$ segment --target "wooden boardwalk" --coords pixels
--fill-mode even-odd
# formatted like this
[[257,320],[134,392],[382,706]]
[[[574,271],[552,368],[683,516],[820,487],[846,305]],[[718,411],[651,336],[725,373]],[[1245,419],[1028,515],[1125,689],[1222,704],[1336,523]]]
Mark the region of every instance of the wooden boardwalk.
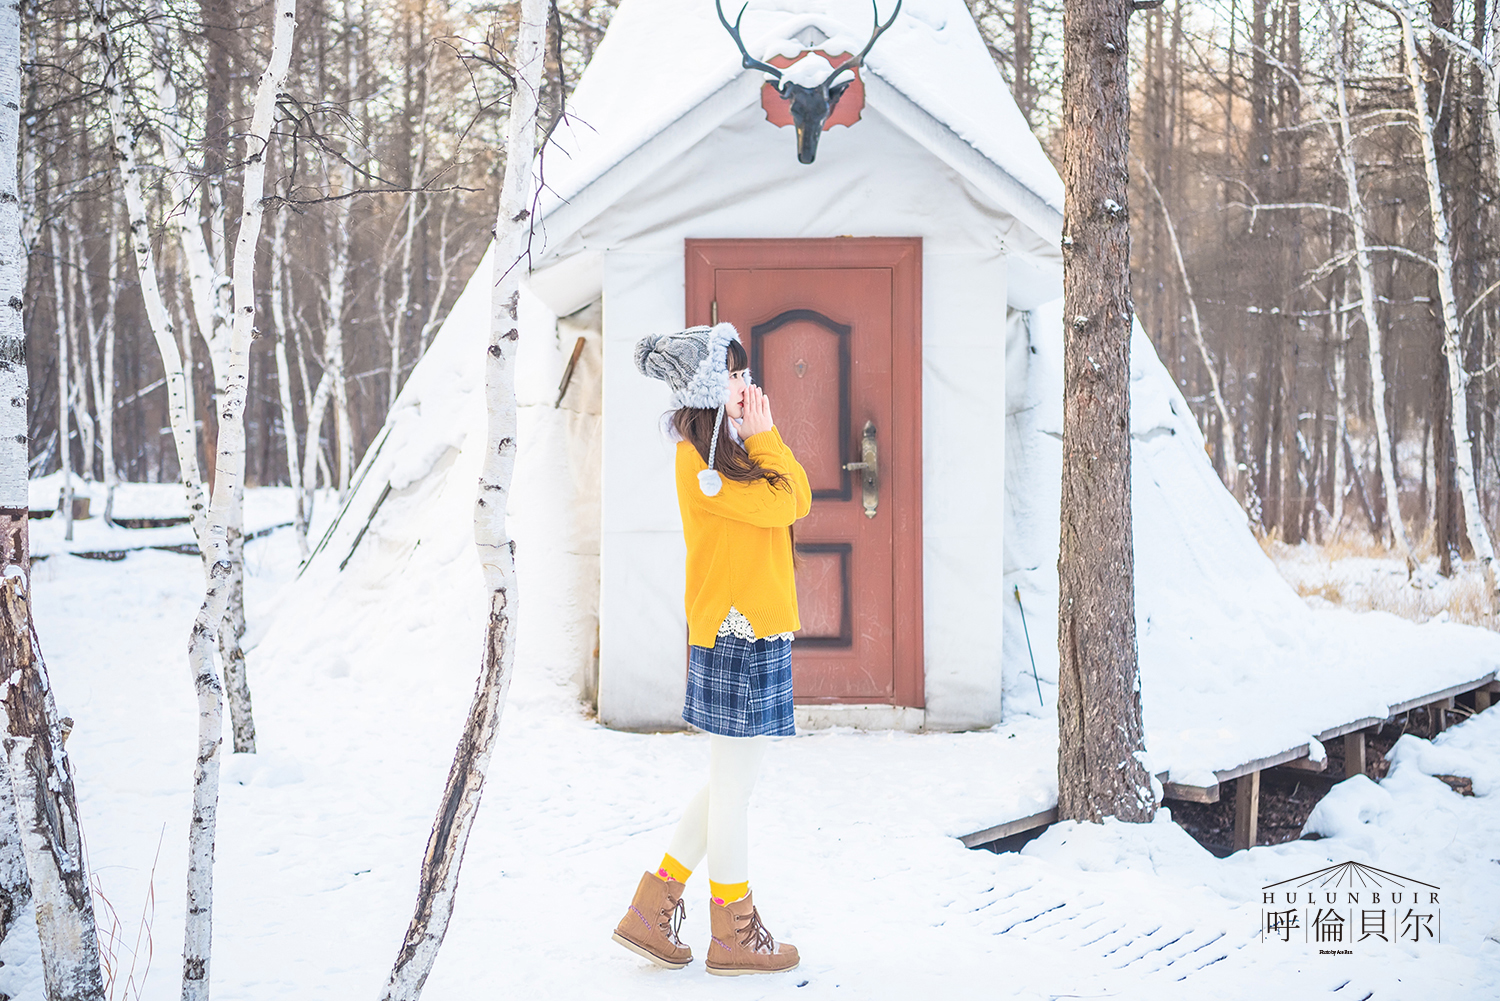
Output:
[[[1234,850],[1245,849],[1257,842],[1260,772],[1271,767],[1291,767],[1319,773],[1327,769],[1327,759],[1315,762],[1310,759],[1311,743],[1303,743],[1250,761],[1213,771],[1216,781],[1209,786],[1167,782],[1168,772],[1156,775],[1163,784],[1164,798],[1203,803],[1218,803],[1223,781],[1249,778],[1236,784]],[[1366,736],[1372,730],[1403,713],[1426,707],[1453,711],[1460,697],[1473,694],[1475,713],[1487,709],[1495,702],[1500,686],[1496,671],[1489,671],[1480,677],[1389,705],[1386,717],[1367,717],[1330,727],[1315,735],[1320,744],[1343,738],[1347,774],[1355,774],[1366,770]],[[1052,808],[1015,817],[959,837],[965,846],[972,848],[1056,823],[1055,799]]]

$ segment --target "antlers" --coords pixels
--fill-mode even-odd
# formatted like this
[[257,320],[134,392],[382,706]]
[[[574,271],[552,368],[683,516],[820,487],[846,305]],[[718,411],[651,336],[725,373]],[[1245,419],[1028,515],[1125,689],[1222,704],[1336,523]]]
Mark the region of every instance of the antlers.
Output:
[[852,69],[862,64],[862,60],[871,50],[876,41],[893,23],[899,13],[903,0],[897,0],[897,4],[890,17],[882,26],[879,21],[878,7],[876,0],[872,0],[872,7],[874,11],[874,32],[863,50],[834,69],[822,86],[828,86],[842,72],[847,69]]
[[[779,82],[784,77],[780,69],[750,56],[744,45],[740,32],[740,24],[749,5],[749,0],[742,7],[733,26],[729,23],[722,9],[721,0],[715,0],[719,19],[738,47],[742,55],[742,66],[746,69],[758,69],[774,75]],[[893,23],[899,13],[903,0],[898,0],[890,18],[882,25],[879,20],[878,3],[872,0],[874,11],[874,31],[867,44],[859,53],[836,67],[820,87],[827,88],[840,73],[857,67],[871,50],[876,41]]]
[[742,66],[746,69],[758,69],[775,75],[779,81],[782,77],[782,71],[778,68],[756,59],[750,56],[745,47],[740,34],[740,23],[749,4],[749,0],[742,7],[734,25],[730,25],[723,12],[720,0],[715,0],[717,13],[721,22],[736,44],[742,54]]

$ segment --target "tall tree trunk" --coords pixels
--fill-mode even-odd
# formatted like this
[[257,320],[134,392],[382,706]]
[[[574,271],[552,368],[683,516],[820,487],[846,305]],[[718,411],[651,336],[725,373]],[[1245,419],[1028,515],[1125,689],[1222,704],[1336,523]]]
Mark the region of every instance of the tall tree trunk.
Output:
[[69,270],[76,281],[70,289],[68,336],[72,375],[69,405],[80,439],[80,456],[79,475],[86,482],[93,481],[93,459],[97,434],[95,416],[89,405],[88,391],[93,368],[92,362],[96,328],[90,282],[88,278],[88,261],[83,251],[78,226],[69,221]]
[[62,481],[61,512],[64,522],[65,540],[73,540],[73,494],[69,407],[70,400],[69,375],[70,365],[66,307],[66,292],[63,275],[64,249],[62,243],[62,225],[59,217],[54,216],[49,228],[52,251],[53,303],[57,349],[58,451]]
[[1155,798],[1142,759],[1144,749],[1135,625],[1130,466],[1129,363],[1132,315],[1129,263],[1128,189],[1129,113],[1128,24],[1131,0],[1075,0],[1064,7],[1063,144],[1065,333],[1060,557],[1058,814],[1060,819],[1148,821],[1155,813]]
[[[0,399],[26,401],[29,391],[24,313],[28,266],[20,188],[15,170],[20,133],[21,59],[21,31],[19,7],[0,7]],[[0,572],[0,581],[12,578],[18,567],[23,579],[29,565],[28,409],[25,405],[0,408]],[[32,895],[18,822],[18,810],[4,756],[0,754],[0,940],[7,936]]]
[[1238,462],[1234,446],[1233,422],[1221,389],[1217,368],[1211,356],[1205,340],[1195,295],[1189,278],[1177,233],[1164,199],[1149,170],[1138,160],[1148,187],[1157,201],[1171,246],[1190,314],[1192,334],[1202,362],[1210,381],[1212,399],[1219,418],[1220,431],[1216,464],[1222,466],[1221,476],[1231,493],[1237,493],[1238,475]]
[[1371,408],[1376,427],[1377,446],[1385,498],[1387,520],[1394,541],[1405,557],[1409,574],[1417,564],[1400,515],[1392,452],[1392,441],[1386,411],[1386,389],[1381,330],[1377,312],[1373,276],[1367,242],[1367,218],[1358,182],[1346,89],[1348,51],[1344,45],[1353,45],[1346,28],[1348,18],[1336,13],[1330,0],[1324,0],[1332,37],[1343,41],[1336,44],[1334,61],[1338,124],[1337,149],[1344,179],[1355,253],[1354,258],[1360,286],[1362,313],[1367,335],[1372,396]]
[[1342,445],[1347,436],[1347,413],[1345,404],[1347,343],[1347,315],[1340,287],[1340,296],[1333,301],[1337,317],[1337,333],[1333,351],[1333,390],[1335,413],[1335,424],[1332,443],[1329,449],[1332,466],[1332,503],[1330,521],[1329,541],[1336,539],[1341,532],[1346,488],[1345,479],[1348,468],[1343,458],[1344,452]]
[[1033,116],[1035,111],[1036,93],[1031,81],[1031,70],[1033,57],[1032,42],[1032,28],[1029,0],[1013,0],[1013,82],[1014,97],[1021,113],[1028,123],[1034,126]]
[[[338,200],[334,218],[333,257],[329,272],[327,295],[327,324],[324,330],[324,369],[332,397],[337,448],[338,489],[340,502],[344,500],[352,471],[352,424],[349,412],[345,366],[345,327],[348,322],[346,290],[350,260],[351,197]],[[346,165],[341,172],[341,189],[346,192],[354,188],[354,171]],[[310,440],[315,432],[309,424]]]
[[1449,421],[1452,435],[1455,476],[1464,507],[1467,535],[1489,584],[1493,609],[1500,613],[1500,577],[1494,565],[1494,551],[1479,500],[1474,472],[1473,448],[1468,428],[1468,377],[1463,368],[1460,334],[1447,213],[1444,205],[1426,91],[1419,66],[1410,18],[1397,13],[1402,33],[1407,80],[1413,96],[1415,116],[1423,154],[1444,333],[1444,353],[1446,357],[1449,395]]
[[[0,648],[0,699],[5,709],[4,762],[9,781],[0,798],[8,801],[0,813],[0,889],[10,910],[2,919],[7,930],[24,900],[18,877],[28,875],[41,947],[43,978],[48,1001],[103,1001],[104,992],[90,888],[71,769],[63,744],[63,735],[31,615],[27,518],[27,376],[23,306],[26,293],[26,264],[16,172],[20,98],[20,6],[0,6],[0,304],[0,377],[0,390],[11,404],[0,415]],[[16,857],[17,839],[25,860],[23,868]]]
[[291,391],[291,378],[286,346],[289,325],[284,294],[287,210],[280,209],[273,220],[273,239],[271,257],[271,316],[274,332],[276,369],[289,483],[294,495],[294,529],[301,559],[305,560],[309,553],[307,516],[302,485],[302,471],[299,459],[298,437]]
[[[179,106],[177,85],[172,70],[172,48],[161,0],[153,0],[154,15],[150,22],[155,51],[154,80],[165,123],[159,133],[166,156],[173,200],[182,209],[172,214],[187,270],[195,323],[209,351],[214,383],[215,408],[204,417],[204,432],[210,479],[214,476],[217,442],[209,427],[222,407],[228,373],[227,347],[231,321],[225,252],[221,237],[211,243],[204,235],[205,222],[217,236],[223,229],[221,188],[214,182],[209,207],[214,218],[205,219],[193,171],[187,159],[182,138],[186,133]],[[254,753],[255,731],[245,658],[239,642],[245,631],[242,547],[242,490],[237,488],[230,517],[230,545],[233,562],[225,628],[218,635],[229,698],[233,750],[238,753]],[[227,112],[216,110],[220,101],[227,102],[227,93],[220,93],[218,82],[211,81],[209,162],[218,157],[215,122]],[[211,78],[223,57],[222,22],[209,25],[213,52],[210,62]],[[184,328],[184,352],[191,358],[191,333]],[[199,544],[206,557],[205,539],[200,535]]]
[[247,154],[242,183],[243,204],[233,259],[233,318],[226,355],[226,373],[218,439],[218,457],[206,535],[210,571],[204,600],[190,635],[188,651],[198,697],[199,715],[198,752],[194,778],[193,815],[190,830],[182,1001],[206,1001],[209,995],[212,918],[213,862],[222,732],[222,691],[214,662],[215,635],[224,625],[233,579],[232,532],[236,491],[241,487],[245,458],[244,410],[248,387],[248,359],[255,318],[255,261],[262,226],[264,182],[276,101],[286,78],[292,53],[296,0],[276,0],[271,18],[272,45],[267,67],[259,79],[246,146]]
[[517,407],[514,390],[514,355],[519,340],[518,299],[529,231],[538,102],[548,6],[547,0],[521,0],[519,25],[510,62],[515,79],[506,131],[506,167],[497,216],[491,307],[491,332],[486,361],[487,439],[475,510],[475,537],[489,598],[488,623],[479,679],[424,855],[415,910],[383,996],[384,1001],[413,1001],[419,996],[448,927],[466,843],[478,809],[513,666],[517,602],[513,543],[505,530],[506,504],[516,457]]
[[106,0],[90,0],[105,95],[109,110],[114,156],[119,169],[127,211],[131,243],[147,317],[161,358],[168,392],[168,417],[195,536],[202,540],[206,516],[204,492],[199,475],[193,422],[187,399],[187,377],[173,327],[161,295],[136,153],[136,133],[126,119],[123,94],[117,70],[118,57],[111,38]]
[[114,457],[114,382],[115,316],[118,274],[118,214],[112,202],[108,205],[109,221],[109,236],[107,246],[107,279],[102,316],[96,321],[93,310],[94,299],[90,277],[91,267],[85,265],[79,269],[86,309],[90,360],[89,371],[97,411],[99,439],[101,448],[103,481],[107,490],[103,517],[107,523],[112,522],[114,493],[118,480]]

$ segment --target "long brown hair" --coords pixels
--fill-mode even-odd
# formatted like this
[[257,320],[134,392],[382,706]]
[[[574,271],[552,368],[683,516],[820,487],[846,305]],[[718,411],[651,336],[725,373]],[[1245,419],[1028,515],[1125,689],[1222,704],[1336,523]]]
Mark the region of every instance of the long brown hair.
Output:
[[[727,417],[719,425],[717,446],[714,450],[714,467],[723,478],[748,483],[762,478],[772,486],[792,490],[791,484],[783,474],[761,466],[750,458],[745,447],[732,436]],[[682,438],[692,444],[706,464],[717,415],[717,409],[683,407],[673,412],[670,419],[672,426]],[[730,373],[748,368],[748,355],[738,340],[730,340],[727,352],[727,365]],[[801,567],[802,557],[797,549],[795,526],[788,526],[794,569]]]
[[[727,416],[719,425],[717,446],[714,450],[714,468],[726,479],[748,483],[762,478],[773,486],[792,488],[781,473],[763,467],[750,458],[743,445],[733,438]],[[685,407],[677,410],[671,415],[671,423],[678,434],[695,447],[703,461],[707,464],[718,411],[714,409]],[[748,355],[738,340],[731,340],[728,345],[727,360],[729,372],[739,371],[748,367]]]

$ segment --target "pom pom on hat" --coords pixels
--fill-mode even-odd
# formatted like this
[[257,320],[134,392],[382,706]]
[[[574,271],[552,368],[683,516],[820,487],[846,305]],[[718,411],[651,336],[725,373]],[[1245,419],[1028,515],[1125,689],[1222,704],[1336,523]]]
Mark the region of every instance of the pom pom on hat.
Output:
[[728,381],[727,352],[729,341],[740,339],[734,327],[726,322],[711,326],[692,327],[676,333],[648,335],[637,342],[634,353],[635,366],[645,375],[665,381],[673,390],[673,406],[709,409],[723,406],[728,401]]
[[701,492],[707,496],[715,496],[720,492],[722,485],[721,475],[715,470],[706,468],[697,473]]

